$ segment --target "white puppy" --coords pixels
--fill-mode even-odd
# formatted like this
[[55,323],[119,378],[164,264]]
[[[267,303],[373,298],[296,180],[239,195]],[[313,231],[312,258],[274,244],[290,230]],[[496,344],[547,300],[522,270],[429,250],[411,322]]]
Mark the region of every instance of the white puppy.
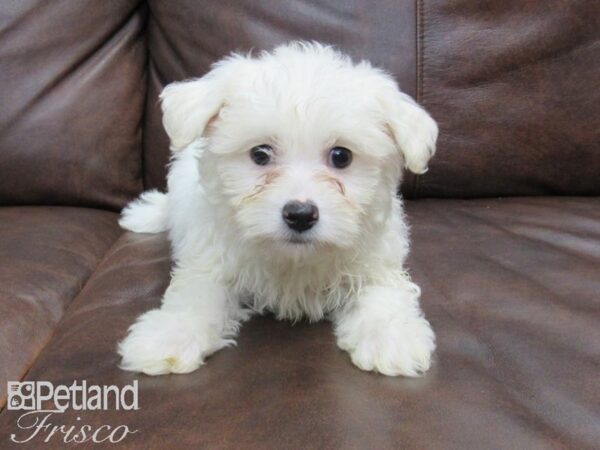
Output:
[[416,376],[428,369],[435,344],[434,333],[419,307],[420,288],[411,282],[403,266],[408,249],[408,231],[397,190],[404,166],[415,173],[423,173],[435,149],[438,128],[430,116],[398,88],[392,77],[366,62],[356,63],[329,47],[314,43],[292,43],[256,57],[234,54],[215,64],[204,78],[169,84],[161,94],[164,126],[171,140],[172,160],[168,177],[168,194],[149,190],[123,210],[120,226],[136,232],[169,232],[175,268],[161,307],[141,315],[119,346],[123,369],[153,374],[186,373],[197,369],[209,354],[233,343],[240,324],[253,311],[271,311],[280,319],[316,321],[328,317],[333,321],[339,347],[347,351],[358,368],[390,375]]

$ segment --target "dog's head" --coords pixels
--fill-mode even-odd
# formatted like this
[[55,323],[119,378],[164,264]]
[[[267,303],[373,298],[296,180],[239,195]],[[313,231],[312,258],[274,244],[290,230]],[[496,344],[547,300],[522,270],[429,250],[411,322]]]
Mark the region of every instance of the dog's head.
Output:
[[331,48],[317,44],[293,43],[256,57],[233,55],[221,61],[203,78],[171,84],[161,94],[164,126],[170,138],[172,151],[177,152],[200,138],[206,139],[205,151],[199,156],[199,166],[207,192],[228,208],[241,238],[274,243],[287,251],[325,246],[349,248],[359,245],[365,238],[364,233],[372,232],[389,217],[403,166],[416,173],[423,173],[435,149],[437,126],[431,117],[408,96],[402,93],[389,75],[365,62],[357,64]]

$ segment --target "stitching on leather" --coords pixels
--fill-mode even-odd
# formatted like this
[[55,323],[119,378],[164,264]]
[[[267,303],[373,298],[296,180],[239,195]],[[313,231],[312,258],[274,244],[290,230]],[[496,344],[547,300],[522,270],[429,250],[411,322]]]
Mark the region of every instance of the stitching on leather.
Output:
[[[423,98],[423,76],[424,54],[424,0],[416,0],[416,85],[416,98],[418,103],[421,103]],[[411,195],[412,198],[418,198],[419,183],[421,176],[416,174],[412,178]]]
[[416,0],[416,49],[416,78],[417,84],[416,95],[418,103],[422,101],[423,93],[423,82],[422,78],[423,70],[423,30],[423,0]]

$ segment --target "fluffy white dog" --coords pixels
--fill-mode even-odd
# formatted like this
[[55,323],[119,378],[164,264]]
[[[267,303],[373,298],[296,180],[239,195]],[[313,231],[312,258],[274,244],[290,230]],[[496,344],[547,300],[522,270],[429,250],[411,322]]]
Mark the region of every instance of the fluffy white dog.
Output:
[[291,43],[257,56],[234,54],[217,63],[204,78],[169,84],[161,94],[164,125],[171,142],[172,158],[168,178],[168,194],[150,190],[124,209],[120,223],[127,230],[152,233],[168,230],[175,267],[161,307],[141,315],[119,346],[123,369],[151,374],[186,373],[197,369],[210,354],[233,343],[241,323],[253,312],[272,311],[279,319],[332,319],[339,347],[347,351],[358,368],[388,375],[416,376],[428,369],[435,344],[434,333],[419,308],[420,289],[410,279],[403,266],[408,249],[408,231],[397,189],[404,166],[415,173],[423,173],[434,152],[438,129],[431,117],[398,87],[391,76],[363,61],[357,64],[330,47],[314,43]]

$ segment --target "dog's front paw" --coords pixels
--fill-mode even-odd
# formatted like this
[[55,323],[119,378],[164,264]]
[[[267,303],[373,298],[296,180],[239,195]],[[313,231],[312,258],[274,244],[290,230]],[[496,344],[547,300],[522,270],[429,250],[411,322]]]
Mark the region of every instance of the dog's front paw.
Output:
[[408,320],[402,320],[391,318],[380,318],[372,320],[352,321],[340,325],[336,330],[338,346],[349,353],[353,363],[361,369],[367,371],[373,371],[390,376],[396,376],[401,375],[413,377],[421,375],[430,368],[432,354],[435,348],[435,336],[428,321],[422,317],[415,317]]
[[233,343],[232,340],[224,339],[218,334],[203,326],[201,320],[198,324],[189,314],[158,309],[147,312],[143,315],[130,327],[128,336],[119,344],[118,352],[122,357],[121,368],[129,371],[142,372],[149,375],[160,375],[170,373],[188,373],[197,369],[203,362],[205,357],[225,346]]

